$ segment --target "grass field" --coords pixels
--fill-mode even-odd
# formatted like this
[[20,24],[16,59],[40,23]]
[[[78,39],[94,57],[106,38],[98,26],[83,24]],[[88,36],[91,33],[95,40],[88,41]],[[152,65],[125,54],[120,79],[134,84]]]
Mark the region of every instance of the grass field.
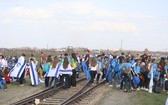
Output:
[[133,105],[165,105],[165,101],[166,101],[168,94],[167,96],[167,92],[163,92],[158,94],[157,93],[153,93],[151,94],[147,92],[143,91],[139,91],[134,95],[132,96],[130,100],[135,104]]

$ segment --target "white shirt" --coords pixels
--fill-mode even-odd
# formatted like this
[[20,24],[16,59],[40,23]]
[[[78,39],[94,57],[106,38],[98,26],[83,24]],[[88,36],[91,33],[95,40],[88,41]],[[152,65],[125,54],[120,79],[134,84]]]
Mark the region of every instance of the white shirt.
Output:
[[0,62],[0,67],[6,67],[6,63],[5,59],[1,59]]
[[91,66],[90,65],[90,70],[93,71],[97,71],[98,69],[98,65],[97,63],[95,67]]

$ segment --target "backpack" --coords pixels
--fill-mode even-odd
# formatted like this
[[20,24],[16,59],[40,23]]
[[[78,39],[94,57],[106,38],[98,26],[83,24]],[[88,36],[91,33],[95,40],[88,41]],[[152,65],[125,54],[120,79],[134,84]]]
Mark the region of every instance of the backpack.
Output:
[[137,85],[140,83],[140,78],[139,77],[134,75],[133,78],[133,82],[136,86]]
[[165,90],[168,90],[168,80],[166,80],[165,83]]
[[155,83],[154,86],[153,91],[156,93],[160,93],[161,91],[160,84],[159,83]]
[[130,70],[127,69],[126,65],[124,65],[122,69],[122,73],[127,76],[128,75],[130,74]]

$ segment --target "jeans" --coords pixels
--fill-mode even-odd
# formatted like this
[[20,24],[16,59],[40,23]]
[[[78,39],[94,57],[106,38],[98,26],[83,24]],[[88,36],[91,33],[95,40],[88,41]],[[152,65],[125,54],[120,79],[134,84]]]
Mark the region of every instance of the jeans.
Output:
[[97,73],[97,71],[95,71],[91,70],[90,72],[91,78],[90,83],[94,83],[94,80]]
[[3,84],[5,84],[5,80],[3,79],[1,80],[0,81],[0,89],[4,88],[3,87]]
[[49,83],[50,88],[51,87],[53,83],[54,80],[54,87],[57,87],[58,82],[58,78],[56,77],[52,77]]
[[165,77],[160,77],[160,85],[161,89],[165,90]]
[[48,87],[49,85],[49,81],[50,77],[45,77],[45,87]]
[[120,79],[121,81],[119,72],[115,72],[114,75],[114,80],[118,86],[120,83]]
[[110,74],[108,79],[109,81],[109,85],[112,85],[114,77],[114,71],[113,73],[110,69]]
[[129,75],[123,74],[123,77],[121,81],[120,89],[122,90],[123,88],[123,82],[125,84],[129,84],[129,88],[131,88],[131,75]]

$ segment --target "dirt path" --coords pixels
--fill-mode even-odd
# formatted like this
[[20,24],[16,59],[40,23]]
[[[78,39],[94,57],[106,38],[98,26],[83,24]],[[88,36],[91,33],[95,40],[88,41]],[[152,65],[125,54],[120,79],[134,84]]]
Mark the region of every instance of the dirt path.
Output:
[[126,93],[120,90],[116,89],[106,86],[103,87],[107,88],[109,89],[105,89],[108,91],[105,91],[102,98],[98,101],[96,101],[98,102],[94,104],[96,105],[134,105],[134,102],[138,100],[134,99],[136,98],[132,98],[135,96],[136,92],[126,92]]
[[34,87],[27,85],[29,84],[24,84],[24,86],[22,87],[20,86],[16,83],[10,83],[12,84],[8,85],[8,87],[7,91],[5,91],[2,89],[0,89],[0,105],[7,105],[20,100],[32,95],[37,93],[45,89],[44,86],[44,84],[39,84],[38,86]]

